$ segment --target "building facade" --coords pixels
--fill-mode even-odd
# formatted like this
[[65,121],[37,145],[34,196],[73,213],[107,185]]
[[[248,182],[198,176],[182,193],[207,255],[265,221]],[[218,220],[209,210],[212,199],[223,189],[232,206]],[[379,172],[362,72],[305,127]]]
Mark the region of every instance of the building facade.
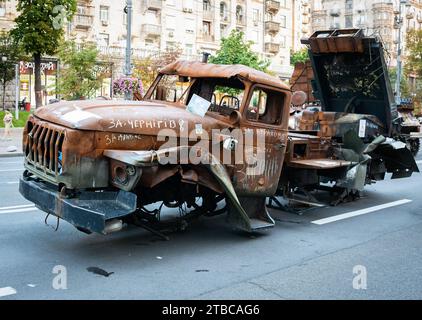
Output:
[[[271,60],[270,69],[282,78],[289,78],[292,71],[290,65],[290,49],[297,49],[300,45],[302,18],[301,12],[303,1],[287,0],[179,0],[141,0],[133,2],[132,44],[134,57],[143,57],[155,54],[168,48],[177,47],[183,49],[183,59],[199,59],[203,52],[214,53],[219,49],[221,39],[226,36],[234,29],[242,30],[245,34],[247,39],[253,42],[252,49],[262,57]],[[68,37],[74,38],[78,41],[95,41],[103,54],[124,57],[126,41],[126,26],[125,1],[107,0],[80,0],[78,4],[78,11],[68,29]]]
[[[192,60],[199,60],[204,52],[214,54],[219,48],[222,38],[228,36],[231,30],[236,29],[243,31],[247,40],[253,41],[252,49],[262,57],[271,61],[270,70],[283,79],[289,79],[293,70],[290,64],[290,51],[301,49],[300,39],[311,32],[310,24],[311,0],[148,0],[133,0],[132,55],[134,59],[158,54],[170,48],[178,47],[183,51],[182,58]],[[74,39],[77,43],[92,42],[97,44],[99,50],[104,57],[111,57],[114,64],[113,75],[123,74],[126,43],[127,15],[125,11],[126,1],[118,0],[77,0],[77,13],[66,27],[66,39]],[[16,0],[0,1],[0,31],[8,31],[13,27],[16,16]]]
[[[399,38],[399,24],[401,20],[401,45],[405,53],[405,36],[407,31],[411,29],[422,29],[422,0],[409,0],[405,1],[401,0],[312,0],[311,6],[312,24],[312,31],[345,28],[363,28],[368,35],[376,34],[381,38],[390,57],[390,66],[396,66],[398,40]],[[401,8],[398,7],[401,1]],[[399,14],[401,9],[401,15]]]

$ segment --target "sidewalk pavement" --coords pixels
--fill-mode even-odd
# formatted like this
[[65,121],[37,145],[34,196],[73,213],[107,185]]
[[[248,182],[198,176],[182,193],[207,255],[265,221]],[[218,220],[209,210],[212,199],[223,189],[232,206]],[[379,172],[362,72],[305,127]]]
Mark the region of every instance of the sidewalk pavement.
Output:
[[22,147],[22,138],[23,128],[12,128],[11,131],[11,136],[5,138],[4,133],[5,133],[5,129],[4,128],[0,128],[0,157],[23,156]]

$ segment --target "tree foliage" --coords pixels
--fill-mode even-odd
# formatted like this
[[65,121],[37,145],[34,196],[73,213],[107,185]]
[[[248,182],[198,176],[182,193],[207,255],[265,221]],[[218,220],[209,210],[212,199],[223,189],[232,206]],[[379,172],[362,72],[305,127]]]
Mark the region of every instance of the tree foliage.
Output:
[[10,34],[6,33],[4,34],[0,34],[0,60],[4,57],[6,57],[7,61],[0,61],[0,73],[2,85],[4,81],[7,85],[7,83],[15,78],[15,64],[19,62],[23,56],[23,54],[20,46],[11,40]]
[[406,69],[414,72],[420,77],[422,77],[422,29],[420,30],[412,30],[408,31],[406,39],[407,56],[406,57]]
[[299,62],[305,62],[308,60],[309,60],[308,50],[305,48],[299,51],[291,51],[290,58],[290,62],[292,66]]
[[209,62],[217,64],[240,64],[251,67],[258,70],[266,72],[271,62],[265,60],[261,60],[257,54],[253,52],[251,48],[254,42],[244,40],[244,33],[237,30],[233,30],[228,37],[221,40],[221,48],[217,52],[215,56],[210,57]]
[[155,56],[149,56],[145,58],[139,59],[134,62],[135,67],[134,68],[133,75],[137,78],[141,79],[144,86],[147,90],[149,88],[158,74],[158,71],[165,66],[179,59],[183,51],[181,48],[176,46],[177,47],[167,49],[167,50]]
[[76,0],[18,0],[17,7],[19,14],[15,20],[16,26],[11,32],[15,40],[19,41],[27,54],[53,55],[56,53],[64,34],[64,29],[66,22],[70,20],[76,10]]
[[422,30],[413,29],[413,30],[408,31],[406,38],[406,47],[407,51],[405,67],[405,74],[414,74],[417,76],[416,83],[416,87],[413,94],[417,101],[422,101],[422,39]]
[[36,102],[38,108],[42,103],[41,78],[41,57],[44,55],[54,55],[62,40],[66,24],[72,17],[76,10],[77,0],[18,0],[16,8],[19,14],[15,21],[16,25],[11,34],[15,41],[20,43],[25,52],[33,56],[35,67],[35,84]]
[[79,46],[73,41],[69,41],[62,44],[59,51],[59,56],[62,66],[60,73],[57,91],[67,100],[73,100],[83,98],[89,98],[94,96],[96,91],[101,87],[103,76],[99,71],[98,59],[98,50],[94,44],[87,43]]
[[[400,89],[402,98],[403,97],[409,97],[410,93],[409,83],[407,82],[408,74],[407,70],[405,70],[403,75],[401,78]],[[394,91],[396,87],[397,77],[397,69],[396,67],[392,67],[390,68],[389,69],[389,76],[391,85]]]
[[[14,42],[12,40],[8,33],[3,33],[5,34],[0,34],[0,84],[2,88],[2,94],[4,99],[6,85],[11,81],[15,79],[15,65],[20,61],[23,56],[22,51],[20,46]],[[6,61],[3,61],[3,57],[5,57]]]

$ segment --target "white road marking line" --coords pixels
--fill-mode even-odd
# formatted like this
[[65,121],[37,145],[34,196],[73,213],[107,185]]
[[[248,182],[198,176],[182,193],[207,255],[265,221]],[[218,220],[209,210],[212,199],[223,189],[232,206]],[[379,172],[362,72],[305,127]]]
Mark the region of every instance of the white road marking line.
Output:
[[35,205],[33,204],[29,204],[25,205],[20,205],[12,206],[4,207],[0,207],[0,211],[2,210],[17,209],[22,208],[35,207]]
[[22,171],[25,169],[23,168],[19,169],[14,169],[0,170],[0,172],[11,172]]
[[418,164],[422,164],[422,160],[419,160],[415,162]]
[[358,216],[377,211],[388,208],[405,204],[412,202],[412,200],[405,199],[401,199],[403,200],[400,200],[384,204],[359,210],[346,213],[335,216],[322,219],[313,221],[311,223],[318,225],[322,225],[346,219],[353,217]]
[[34,207],[32,208],[18,209],[12,210],[0,211],[0,215],[4,214],[13,213],[20,213],[32,211],[38,210],[38,209]]
[[6,184],[19,184],[19,181],[13,181],[11,182],[6,182]]
[[18,292],[13,288],[11,287],[3,287],[5,288],[0,288],[0,297],[3,297],[15,294]]

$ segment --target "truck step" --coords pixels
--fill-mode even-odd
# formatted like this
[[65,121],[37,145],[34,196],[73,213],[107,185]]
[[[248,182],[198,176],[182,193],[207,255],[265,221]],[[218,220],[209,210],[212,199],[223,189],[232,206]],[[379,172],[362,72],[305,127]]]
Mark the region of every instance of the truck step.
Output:
[[250,218],[250,222],[251,230],[253,231],[266,229],[274,227],[275,223],[270,223],[270,222],[254,218]]

